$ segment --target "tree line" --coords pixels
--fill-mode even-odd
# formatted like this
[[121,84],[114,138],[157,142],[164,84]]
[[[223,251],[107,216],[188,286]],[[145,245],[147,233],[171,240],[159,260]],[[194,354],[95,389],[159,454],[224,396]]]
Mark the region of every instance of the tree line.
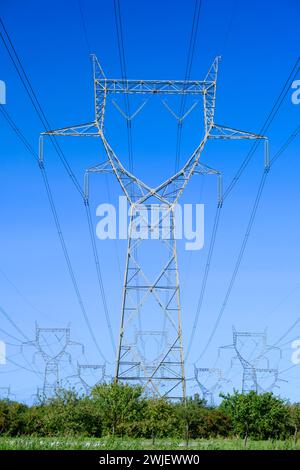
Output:
[[25,435],[38,436],[74,436],[97,437],[112,435],[120,437],[145,438],[154,440],[158,438],[181,438],[186,440],[199,438],[222,437],[243,437],[246,443],[248,438],[257,439],[284,439],[292,437],[296,440],[300,426],[300,404],[291,404],[271,393],[257,394],[253,392],[246,394],[235,392],[231,395],[223,395],[219,407],[209,407],[196,395],[187,399],[186,403],[175,403],[162,398],[145,397],[141,387],[115,383],[97,385],[89,396],[80,396],[75,391],[61,390],[52,399],[31,406],[8,400],[0,400],[0,435],[15,436]]

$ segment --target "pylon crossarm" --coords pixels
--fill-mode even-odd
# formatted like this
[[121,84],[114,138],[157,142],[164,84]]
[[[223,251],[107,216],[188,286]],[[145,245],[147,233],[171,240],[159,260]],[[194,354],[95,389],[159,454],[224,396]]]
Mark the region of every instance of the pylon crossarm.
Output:
[[69,346],[78,347],[80,347],[82,352],[83,355],[85,351],[84,345],[81,343],[71,340],[69,340],[68,343]]
[[197,80],[146,80],[136,79],[138,80],[131,79],[127,80],[121,79],[108,79],[103,77],[95,80],[95,82],[99,90],[108,94],[150,94],[154,95],[158,94],[162,94],[166,95],[171,94],[178,94],[191,95],[189,94],[202,95],[205,93],[206,88],[214,83],[210,80],[201,81]]
[[212,168],[205,164],[201,162],[197,162],[197,164],[194,171],[195,174],[204,175],[221,175],[221,172]]
[[263,333],[259,332],[255,333],[250,332],[246,332],[234,331],[234,337],[235,341],[238,337],[246,337],[244,338],[255,337],[262,338],[262,339],[266,338],[266,333],[262,332]]
[[[94,121],[95,122],[91,122],[83,124],[71,126],[66,127],[53,130],[51,130],[41,133],[42,136],[62,136],[85,137],[99,137],[99,134],[96,122]],[[94,131],[91,130],[94,129]]]
[[37,347],[36,340],[32,340],[34,341],[21,342],[23,343],[20,346],[20,353],[24,354],[23,353],[24,346],[32,346],[36,348]]
[[221,125],[215,124],[213,124],[209,133],[208,139],[243,139],[262,140],[266,139],[266,137],[261,135],[229,127]]

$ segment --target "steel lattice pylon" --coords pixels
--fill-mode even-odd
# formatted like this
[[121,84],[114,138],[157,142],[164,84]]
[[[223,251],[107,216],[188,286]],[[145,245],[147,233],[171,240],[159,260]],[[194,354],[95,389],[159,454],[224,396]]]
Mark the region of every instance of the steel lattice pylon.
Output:
[[[269,368],[269,361],[267,354],[271,351],[276,351],[281,358],[281,351],[279,347],[267,345],[267,336],[266,331],[262,332],[241,332],[237,331],[233,327],[233,344],[227,346],[223,346],[219,349],[232,349],[236,352],[236,357],[241,364],[243,369],[242,382],[242,393],[249,393],[250,391],[261,392],[272,390],[275,387],[277,387],[277,382],[280,380],[278,376],[278,367],[274,368]],[[255,347],[251,358],[246,358],[242,350],[242,345],[238,343],[243,339],[245,340],[249,339],[253,340]],[[272,379],[271,383],[265,391],[259,383],[259,378],[261,374],[268,376]],[[266,367],[261,367],[260,365],[263,360],[265,363]]]
[[[142,383],[145,390],[157,396],[184,399],[186,394],[182,337],[180,292],[175,230],[175,216],[177,203],[193,173],[219,175],[219,172],[203,164],[199,160],[208,139],[263,139],[265,143],[266,164],[268,165],[268,140],[263,136],[215,124],[214,119],[219,58],[215,58],[204,80],[200,81],[168,80],[137,80],[107,79],[95,55],[93,55],[95,117],[94,121],[80,125],[71,126],[43,133],[40,140],[40,164],[43,165],[43,135],[87,137],[100,137],[107,156],[106,161],[88,169],[85,178],[85,201],[89,199],[89,174],[94,173],[113,173],[117,179],[130,206],[129,234],[124,281],[120,328],[115,378],[117,382]],[[109,96],[117,94],[167,95],[172,94],[202,96],[204,105],[204,134],[202,139],[181,169],[157,187],[150,187],[126,169],[117,156],[107,140],[104,126],[107,101]],[[167,342],[161,337],[161,350],[149,361],[136,346],[135,336],[138,328],[138,318],[144,318],[147,322],[151,316],[153,321],[151,330],[157,330],[156,320],[160,314],[169,326]],[[168,240],[158,236],[156,242],[164,249],[164,254],[151,260],[157,267],[156,274],[152,279],[147,273],[147,267],[142,264],[140,254],[147,250],[146,243],[143,237],[132,237],[137,213],[144,228],[159,233],[163,228],[165,220],[169,220],[170,233]],[[149,223],[149,212],[156,209],[160,213],[155,222]],[[223,204],[220,196],[219,205]],[[155,307],[158,314],[153,314]]]

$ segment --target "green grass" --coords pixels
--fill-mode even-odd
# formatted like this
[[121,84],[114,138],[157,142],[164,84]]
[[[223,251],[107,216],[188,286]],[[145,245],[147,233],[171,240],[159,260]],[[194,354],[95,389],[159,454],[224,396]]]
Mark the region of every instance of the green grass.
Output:
[[[153,447],[151,440],[140,439],[100,438],[102,439],[90,438],[58,437],[51,438],[29,437],[18,437],[14,438],[6,437],[0,437],[0,450],[93,450],[139,450],[137,449],[148,450],[154,449],[161,450],[185,450],[187,448],[183,442],[179,440],[158,439]],[[201,450],[244,450],[243,440],[239,439],[200,439],[190,441],[188,449]],[[257,441],[249,440],[247,446],[247,450],[290,450],[295,449],[300,450],[300,442],[296,444],[291,440],[281,441]]]

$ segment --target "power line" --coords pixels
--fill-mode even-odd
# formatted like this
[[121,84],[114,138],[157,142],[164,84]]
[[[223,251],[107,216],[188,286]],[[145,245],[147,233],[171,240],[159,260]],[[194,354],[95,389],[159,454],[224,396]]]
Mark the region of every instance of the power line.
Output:
[[[8,33],[4,25],[2,18],[0,16],[0,23],[7,38],[8,42],[0,31],[0,36],[5,47],[12,61],[18,75],[34,108],[43,126],[45,131],[48,132],[51,128],[39,101],[34,91],[30,81],[25,71],[17,53],[15,49]],[[74,174],[65,156],[56,139],[54,135],[49,135],[53,146],[67,172],[73,183],[78,192],[83,196],[83,192],[81,187]]]
[[19,339],[13,335],[4,330],[5,329],[0,328],[0,331],[4,334],[18,342],[22,343],[22,340]]
[[19,296],[31,309],[40,314],[44,315],[44,313],[35,306],[20,290],[14,283],[6,274],[2,269],[0,269],[0,273],[7,282],[7,283],[11,285],[15,291]]
[[[263,135],[269,127],[278,112],[285,97],[289,89],[289,85],[299,69],[298,65],[300,58],[298,58],[287,79],[278,97],[275,101],[273,106],[261,130],[260,135]],[[232,190],[254,154],[260,142],[256,141],[243,163],[222,197],[222,203],[226,197]],[[209,269],[205,271],[205,272],[200,293],[200,296],[190,342],[192,342],[195,334],[194,330],[195,322],[197,326],[199,316],[203,302],[203,299],[207,282],[207,278],[209,273]],[[298,127],[284,145],[274,156],[271,162],[273,163],[291,142],[298,132]],[[213,242],[212,253],[209,252],[207,261],[210,265],[210,259],[212,256],[215,242]],[[189,345],[188,354],[192,345],[191,344]],[[219,316],[221,319],[222,313],[220,312]],[[261,179],[265,179],[264,174]],[[215,331],[213,331],[212,338],[214,335]],[[241,252],[241,257],[244,255]],[[209,339],[210,344],[211,339]]]
[[40,377],[42,374],[33,369],[25,367],[15,362],[15,361],[8,357],[6,357],[6,360],[14,365],[20,369],[22,369],[30,372],[35,374],[36,375],[40,378]]
[[[296,77],[299,70],[300,56],[296,61],[277,98],[263,125],[258,133],[260,135],[266,135],[266,133],[277,114],[280,109],[283,102],[290,90],[290,86]],[[223,199],[224,201],[229,195],[235,186],[245,170],[252,158],[260,143],[260,141],[255,141],[236,174],[227,188],[224,192]]]
[[89,39],[88,34],[86,23],[83,11],[81,0],[78,0],[78,4],[80,15],[82,27],[84,35],[85,41],[89,54],[90,56],[92,52]]
[[218,230],[222,206],[218,205],[214,221],[211,237],[209,249],[203,277],[201,287],[196,314],[195,317],[189,342],[186,355],[186,360],[190,353],[198,323],[200,313],[202,309],[205,292],[211,264],[213,254],[214,250],[217,233]]
[[[123,24],[120,4],[120,0],[114,0],[114,11],[116,28],[119,57],[121,73],[122,80],[127,81],[127,71],[125,51],[123,31]],[[132,124],[130,102],[128,94],[125,94],[124,97],[126,117],[127,143],[128,148],[129,170],[132,175],[134,168],[133,145]],[[137,305],[141,304],[140,303],[140,296],[138,288],[136,294],[137,301]],[[142,330],[141,317],[140,314],[138,317],[139,329]],[[132,197],[134,188],[131,182],[130,184],[130,193]],[[134,254],[137,261],[138,259],[137,248],[134,248]],[[138,287],[138,279],[136,279],[136,284]]]
[[93,228],[91,213],[89,203],[88,201],[85,201],[86,214],[87,216],[90,236],[95,263],[97,275],[98,283],[101,294],[103,301],[104,309],[106,320],[108,327],[110,338],[114,351],[116,353],[116,347],[109,315],[104,288],[101,271],[99,257],[96,244],[95,236]]
[[0,312],[7,320],[16,330],[22,336],[27,340],[29,340],[29,339],[26,335],[10,317],[10,316],[2,306],[0,306]]
[[270,161],[270,164],[273,165],[280,156],[293,141],[298,135],[300,132],[300,124],[292,133],[288,139],[282,146],[279,150],[273,157]]
[[278,345],[295,327],[299,324],[300,320],[300,318],[298,318],[289,328],[274,344],[274,346]]
[[[119,54],[119,58],[122,78],[125,82],[127,79],[127,72],[125,52],[123,33],[123,27],[121,11],[120,4],[120,0],[114,0],[114,10],[116,27],[118,48]],[[127,119],[126,118],[127,134],[127,139],[129,159],[129,167],[131,174],[133,171],[133,153],[132,136],[132,132],[131,119]],[[126,113],[127,117],[129,118],[131,113],[130,110],[130,105],[129,98],[128,94],[125,94],[124,97]]]
[[[193,16],[192,25],[188,50],[184,81],[187,82],[190,78],[193,62],[198,32],[199,21],[201,8],[202,4],[202,0],[195,0],[194,12]],[[182,117],[184,114],[186,100],[186,96],[184,93],[181,98],[181,102],[180,106],[179,117],[177,128],[176,144],[175,167],[175,173],[177,173],[179,169],[181,148],[182,134]]]
[[295,291],[299,289],[300,285],[300,283],[297,283],[296,286],[295,286],[276,304],[276,306],[271,309],[268,314],[269,315],[276,311],[279,307],[283,305],[286,301]]
[[[39,102],[36,96],[26,73],[5,27],[2,19],[0,17],[0,22],[4,30],[17,61],[17,64],[11,53],[3,35],[0,33],[1,38],[6,48],[29,97],[46,131],[47,132],[51,127]],[[70,260],[64,239],[63,238],[58,218],[51,191],[49,193],[49,183],[45,171],[44,164],[39,163],[45,186],[47,191],[48,197],[58,230],[59,237],[60,237],[72,281],[78,300],[87,323],[90,325],[81,297],[78,286]],[[65,157],[54,136],[50,135],[50,138],[53,145],[68,174],[79,193],[84,197],[83,191],[71,169]],[[105,296],[103,298],[103,306],[107,308]],[[90,333],[95,338],[92,328],[89,326]],[[101,348],[97,347],[99,354]],[[19,67],[21,68],[22,74],[20,72]],[[100,355],[104,358],[102,354]]]
[[[198,32],[199,21],[201,8],[202,4],[202,0],[195,0],[194,11],[193,15],[192,26],[189,43],[188,50],[184,80],[185,84],[190,78],[194,55]],[[179,169],[181,148],[182,136],[183,119],[185,108],[186,100],[186,96],[184,93],[181,97],[179,116],[177,127],[176,144],[175,165],[175,173],[177,173]],[[193,339],[198,320],[198,312],[196,317],[192,331],[191,337],[193,342]],[[189,356],[190,346],[188,346],[186,358]],[[198,306],[197,312],[201,307]]]
[[[28,341],[29,341],[29,338],[15,322],[16,321],[12,320],[10,316],[2,306],[0,306],[0,312],[4,317],[15,329],[22,337]],[[25,358],[24,358],[28,365],[31,367],[27,359]],[[33,370],[32,368],[32,372],[33,372],[36,374],[38,374],[38,372]],[[12,338],[12,335],[8,335],[11,336]],[[4,331],[3,329],[2,331]],[[19,341],[18,339],[17,341]]]
[[16,134],[31,155],[38,164],[46,191],[47,196],[50,206],[59,239],[63,252],[69,273],[76,296],[80,309],[82,313],[89,332],[98,351],[103,360],[107,360],[106,359],[100,348],[95,336],[86,311],[79,289],[78,284],[70,258],[58,215],[52,192],[49,182],[45,166],[40,164],[38,156],[24,135],[4,108],[0,105],[0,111],[12,129]]
[[201,359],[207,350],[213,338],[226,307],[236,279],[242,259],[253,224],[261,197],[262,193],[266,180],[267,175],[267,171],[264,171],[261,179],[255,200],[245,234],[232,275],[220,310],[215,324],[207,342],[201,354],[196,362]]
[[[116,351],[116,347],[109,314],[106,298],[104,286],[102,276],[98,252],[93,228],[91,212],[89,202],[87,199],[84,199],[85,209],[86,214],[90,240],[96,269],[98,283],[102,299],[105,316],[111,342],[114,352]],[[85,40],[89,55],[91,55],[91,48],[88,34],[88,30],[86,24],[82,7],[81,0],[78,0],[79,7],[81,19]],[[107,178],[105,178],[109,200],[110,200],[109,190],[108,185]],[[118,251],[116,252],[118,260],[118,266],[119,264]]]
[[[95,264],[99,288],[102,299],[105,316],[111,342],[114,352],[116,351],[116,347],[109,314],[103,282],[99,258],[99,254],[97,248],[93,227],[90,207],[88,199],[84,199],[85,209],[86,214],[90,240]],[[91,44],[89,38],[88,31],[85,20],[81,0],[78,0],[78,4],[80,12],[81,21],[85,39],[86,45],[90,56],[91,54]],[[107,188],[108,198],[110,203],[109,185],[105,174],[105,180]],[[120,270],[120,264],[118,250],[116,245],[116,252],[118,267]]]
[[[225,310],[234,285],[241,263],[247,244],[251,231],[257,212],[261,198],[265,185],[267,177],[271,168],[271,163],[270,166],[264,169],[255,199],[250,216],[244,237],[242,243],[234,268],[222,305],[212,331],[206,344],[202,352],[196,361],[196,362],[202,358],[206,352],[213,338],[218,327]],[[297,126],[296,130],[294,131],[283,146],[279,150],[271,160],[274,163],[287,148],[287,142],[291,143],[296,137],[300,132],[300,126]]]
[[293,365],[283,370],[279,371],[279,375],[280,375],[292,369],[297,366],[299,366],[298,362],[297,364],[293,364]]

